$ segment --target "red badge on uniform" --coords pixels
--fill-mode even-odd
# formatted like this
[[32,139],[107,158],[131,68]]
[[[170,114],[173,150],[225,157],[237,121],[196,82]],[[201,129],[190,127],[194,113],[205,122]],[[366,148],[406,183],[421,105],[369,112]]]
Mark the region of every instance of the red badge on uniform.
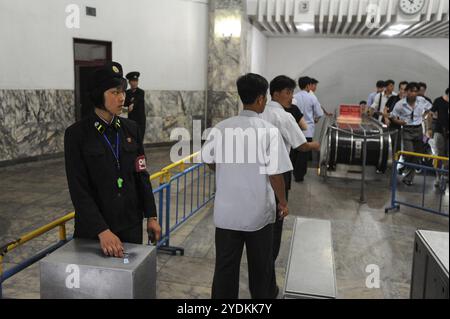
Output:
[[146,161],[145,156],[141,156],[137,158],[135,163],[136,171],[138,173],[146,171]]

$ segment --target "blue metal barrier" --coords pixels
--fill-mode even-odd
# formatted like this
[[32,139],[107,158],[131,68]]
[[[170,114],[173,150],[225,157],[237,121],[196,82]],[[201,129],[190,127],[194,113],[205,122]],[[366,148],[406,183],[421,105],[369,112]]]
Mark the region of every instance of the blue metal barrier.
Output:
[[[166,183],[154,190],[155,195],[158,194],[159,219],[162,232],[162,236],[157,245],[159,250],[167,252],[176,255],[179,251],[180,255],[184,255],[184,249],[179,247],[174,247],[170,246],[170,238],[172,233],[182,225],[182,224],[206,205],[214,198],[214,191],[215,181],[211,185],[211,178],[216,176],[209,170],[205,164],[197,164],[174,176]],[[182,199],[183,213],[181,218],[180,214],[180,193],[183,193]],[[184,186],[182,192],[180,188],[180,182],[182,179]],[[175,201],[175,209],[171,209],[172,201]],[[188,199],[187,192],[190,188],[190,196]],[[209,181],[207,186],[206,180],[207,175]],[[208,196],[206,196],[206,188],[208,188]],[[172,199],[172,192],[176,197]],[[186,208],[190,206],[189,212]],[[174,210],[175,214],[171,215]]]
[[[446,192],[447,185],[446,181],[442,179],[443,175],[448,177],[450,171],[446,170],[407,162],[401,162],[398,160],[393,161],[393,168],[391,186],[392,195],[391,200],[391,206],[385,209],[386,214],[392,211],[399,211],[401,205],[417,209],[434,214],[442,216],[449,217],[448,212],[444,213],[442,210],[443,202],[443,198]],[[397,199],[397,194],[398,174],[399,176],[398,167],[399,163],[405,167],[413,169],[421,169],[423,173],[422,198],[422,202],[420,206],[409,203],[404,202]],[[426,187],[427,177],[429,172],[434,172],[433,177],[438,173],[441,177],[441,182],[438,190],[439,192],[439,210],[432,209],[425,206]]]

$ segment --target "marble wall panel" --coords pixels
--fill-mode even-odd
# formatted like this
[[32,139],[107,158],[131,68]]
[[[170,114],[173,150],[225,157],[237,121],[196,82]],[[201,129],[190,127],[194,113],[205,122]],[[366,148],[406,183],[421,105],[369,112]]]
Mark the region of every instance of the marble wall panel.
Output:
[[[64,131],[75,122],[74,91],[68,90],[0,90],[0,162],[11,161],[26,158],[62,153],[64,149]],[[163,143],[170,142],[170,132],[177,127],[182,127],[192,131],[192,119],[204,119],[205,113],[205,91],[154,91],[148,90],[146,94],[147,129],[145,143]]]

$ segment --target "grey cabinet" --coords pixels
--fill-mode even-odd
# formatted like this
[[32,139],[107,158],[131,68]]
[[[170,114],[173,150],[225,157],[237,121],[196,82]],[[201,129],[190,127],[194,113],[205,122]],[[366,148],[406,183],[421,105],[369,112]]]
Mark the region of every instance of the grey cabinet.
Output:
[[449,233],[425,231],[417,231],[414,248],[414,254],[411,287],[411,299],[449,299],[449,294],[448,290],[449,282],[448,262],[449,252]]

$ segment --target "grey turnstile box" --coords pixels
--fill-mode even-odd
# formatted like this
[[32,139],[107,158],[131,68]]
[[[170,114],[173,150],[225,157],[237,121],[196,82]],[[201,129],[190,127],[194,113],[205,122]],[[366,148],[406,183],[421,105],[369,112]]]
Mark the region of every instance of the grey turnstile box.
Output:
[[449,234],[440,232],[426,231],[420,230],[416,232],[411,285],[411,299],[449,299]]
[[156,299],[156,248],[151,246],[124,244],[125,251],[129,255],[127,260],[118,258],[107,257],[103,255],[98,241],[81,240],[77,239],[71,241],[44,259],[40,263],[40,290],[42,299]]
[[295,222],[290,250],[290,254],[287,266],[284,294],[284,299],[335,299],[337,294],[336,291],[336,283],[335,266],[332,241],[331,232],[331,222],[323,220],[298,218]]

